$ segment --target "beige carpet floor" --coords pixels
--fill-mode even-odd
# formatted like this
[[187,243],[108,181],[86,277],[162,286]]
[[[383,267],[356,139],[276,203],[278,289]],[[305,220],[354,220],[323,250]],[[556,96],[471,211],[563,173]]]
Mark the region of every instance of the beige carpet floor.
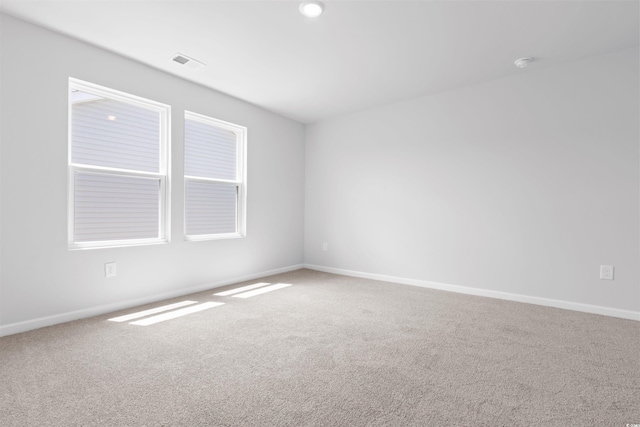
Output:
[[[0,338],[0,426],[620,426],[640,422],[640,322],[303,270],[262,279],[269,283],[288,283],[292,286],[246,299],[211,295],[219,289],[129,310]],[[148,326],[109,322],[108,318],[187,299],[200,302],[219,301],[225,305]]]

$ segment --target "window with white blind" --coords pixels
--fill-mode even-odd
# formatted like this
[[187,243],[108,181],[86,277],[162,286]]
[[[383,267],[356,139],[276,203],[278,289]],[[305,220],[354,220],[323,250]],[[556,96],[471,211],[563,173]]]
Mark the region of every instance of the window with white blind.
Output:
[[185,115],[185,236],[187,240],[201,240],[240,237],[245,236],[246,212],[246,189],[245,158],[247,129],[244,127],[187,111]]
[[69,137],[68,178],[69,186],[68,229],[69,247],[73,249],[162,243],[168,241],[169,169],[168,144],[170,106],[75,79],[70,79],[69,108]]

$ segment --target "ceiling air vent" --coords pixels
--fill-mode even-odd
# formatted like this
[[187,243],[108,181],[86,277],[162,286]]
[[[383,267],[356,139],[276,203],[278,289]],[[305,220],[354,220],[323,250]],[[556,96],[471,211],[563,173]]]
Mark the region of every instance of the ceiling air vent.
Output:
[[173,54],[172,60],[177,63],[185,66],[191,69],[198,69],[204,66],[205,66],[205,64],[201,62],[182,54],[178,53],[177,52],[174,56]]

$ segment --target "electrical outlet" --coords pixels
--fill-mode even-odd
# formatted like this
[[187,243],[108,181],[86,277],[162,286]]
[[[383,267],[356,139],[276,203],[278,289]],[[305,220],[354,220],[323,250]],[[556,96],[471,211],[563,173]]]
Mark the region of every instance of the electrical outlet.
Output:
[[609,280],[614,280],[614,266],[608,265],[601,265],[600,268],[600,279]]
[[322,248],[323,251],[328,251],[328,243],[324,242],[326,243],[323,243]]
[[110,263],[105,263],[105,278],[115,277],[116,275],[116,263],[114,262],[108,262]]

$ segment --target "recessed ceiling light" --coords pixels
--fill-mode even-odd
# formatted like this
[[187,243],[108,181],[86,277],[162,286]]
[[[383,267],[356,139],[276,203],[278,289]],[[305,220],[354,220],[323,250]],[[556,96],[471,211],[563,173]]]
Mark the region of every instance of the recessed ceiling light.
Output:
[[522,68],[520,69],[527,67],[533,60],[533,58],[529,57],[525,57],[523,58],[517,59],[514,63],[517,68]]
[[301,13],[305,16],[312,18],[318,17],[323,13],[324,7],[323,3],[319,1],[313,0],[308,0],[310,1],[305,1],[300,4],[299,9]]

